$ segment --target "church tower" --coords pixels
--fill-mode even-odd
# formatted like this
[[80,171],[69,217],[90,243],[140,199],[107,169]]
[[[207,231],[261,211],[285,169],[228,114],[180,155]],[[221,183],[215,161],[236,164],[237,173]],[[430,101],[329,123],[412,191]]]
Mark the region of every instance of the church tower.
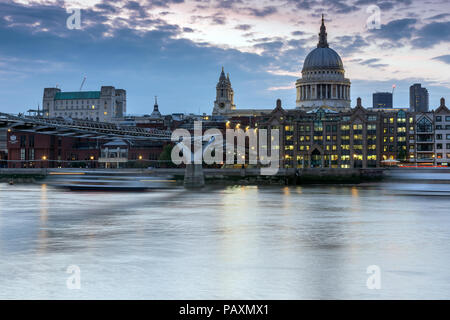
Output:
[[229,74],[225,75],[224,69],[222,66],[222,71],[220,76],[219,81],[216,87],[216,101],[214,102],[214,106],[213,115],[226,115],[229,111],[237,109],[234,103],[234,92],[232,88],[230,79]]
[[151,115],[151,118],[161,118],[161,113],[160,113],[158,104],[157,100],[157,96],[155,96],[155,100],[154,109]]

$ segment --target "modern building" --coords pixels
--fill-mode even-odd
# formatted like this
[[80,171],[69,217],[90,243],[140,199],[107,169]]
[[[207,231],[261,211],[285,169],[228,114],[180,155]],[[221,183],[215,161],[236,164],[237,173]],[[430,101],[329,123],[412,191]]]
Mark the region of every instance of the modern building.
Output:
[[43,112],[45,117],[54,118],[60,117],[65,118],[88,120],[103,122],[112,122],[118,118],[122,118],[126,112],[126,91],[122,89],[116,89],[111,86],[103,86],[100,91],[63,92],[58,88],[45,88],[43,98]]
[[389,92],[377,92],[373,94],[373,108],[376,109],[392,109],[393,107],[393,94]]
[[410,111],[417,112],[428,112],[429,110],[429,96],[428,91],[426,88],[422,88],[421,84],[415,84],[410,87]]
[[319,42],[314,50],[309,53],[304,62],[302,72],[302,78],[296,81],[297,94],[296,105],[298,109],[309,110],[325,105],[337,111],[340,110],[344,111],[350,109],[351,99],[351,83],[349,79],[345,78],[345,70],[341,58],[338,53],[329,47],[324,17],[322,15],[322,23],[319,35]]

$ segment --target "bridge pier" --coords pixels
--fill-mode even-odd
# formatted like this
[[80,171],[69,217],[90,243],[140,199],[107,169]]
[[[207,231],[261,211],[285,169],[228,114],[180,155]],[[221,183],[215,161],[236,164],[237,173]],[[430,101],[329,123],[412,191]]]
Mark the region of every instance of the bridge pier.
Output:
[[201,188],[205,186],[205,181],[204,177],[203,168],[201,164],[187,164],[186,166],[184,180],[184,184],[185,188]]

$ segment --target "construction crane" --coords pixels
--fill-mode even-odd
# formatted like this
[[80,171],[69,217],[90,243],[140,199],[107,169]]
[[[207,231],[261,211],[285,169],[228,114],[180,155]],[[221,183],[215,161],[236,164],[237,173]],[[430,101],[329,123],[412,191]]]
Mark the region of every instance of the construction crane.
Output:
[[393,101],[394,93],[396,88],[396,84],[393,84],[392,89],[392,104],[394,100]]
[[82,83],[81,83],[79,91],[81,91],[83,86],[84,85],[87,78],[88,77],[84,76]]

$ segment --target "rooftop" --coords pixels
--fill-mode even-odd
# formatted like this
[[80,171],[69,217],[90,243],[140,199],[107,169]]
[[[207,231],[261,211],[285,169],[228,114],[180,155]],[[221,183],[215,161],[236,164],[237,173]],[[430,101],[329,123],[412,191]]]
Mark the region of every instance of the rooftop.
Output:
[[99,91],[85,91],[81,92],[60,92],[56,93],[55,98],[55,100],[69,100],[90,99],[100,99],[101,92]]

